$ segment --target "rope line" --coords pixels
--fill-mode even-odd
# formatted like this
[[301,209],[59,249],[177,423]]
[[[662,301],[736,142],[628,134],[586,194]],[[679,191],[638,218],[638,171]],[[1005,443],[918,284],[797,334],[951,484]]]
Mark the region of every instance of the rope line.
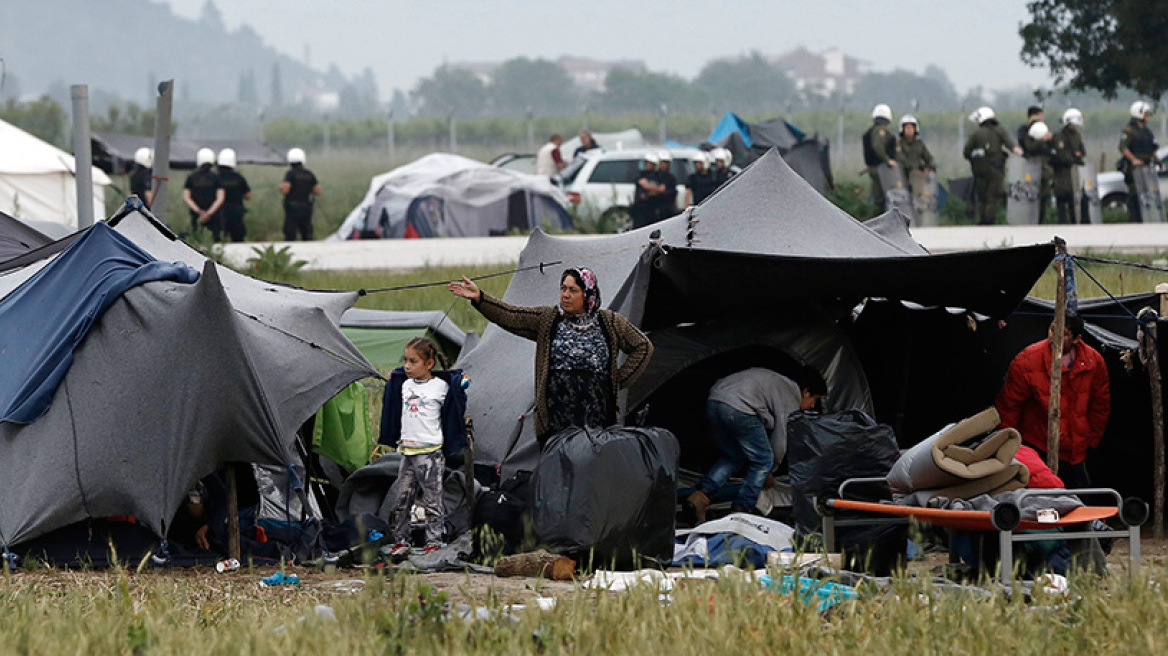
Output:
[[[240,315],[296,341],[323,352],[343,363],[355,369],[366,370],[363,365],[331,350],[319,344],[312,342],[278,327],[263,321],[256,316],[247,313],[235,307],[235,312]],[[385,380],[383,376],[378,372],[374,371],[370,377],[374,377],[380,379]]]
[[1117,265],[1168,273],[1168,267],[1164,267],[1147,264],[1117,260],[1111,260],[1086,256],[1074,255],[1068,255],[1069,258],[1076,261],[1090,262],[1104,264]]
[[1077,261],[1078,258],[1072,257],[1070,259],[1078,269],[1088,276],[1101,290],[1132,319],[1139,323],[1138,317],[1124,306],[1115,295],[1114,295],[1093,275],[1082,264]]

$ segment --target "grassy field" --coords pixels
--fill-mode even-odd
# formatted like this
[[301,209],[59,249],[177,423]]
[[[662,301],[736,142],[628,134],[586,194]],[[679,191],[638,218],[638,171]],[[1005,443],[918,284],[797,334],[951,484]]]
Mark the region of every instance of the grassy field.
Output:
[[[862,597],[822,614],[788,594],[769,591],[743,577],[686,583],[665,596],[646,586],[622,593],[592,592],[570,584],[547,585],[531,578],[507,587],[467,575],[374,574],[342,582],[305,571],[300,586],[278,589],[260,588],[258,573],[245,570],[226,575],[186,572],[33,572],[9,576],[0,585],[5,612],[0,618],[0,652],[18,654],[425,654],[520,653],[547,654],[957,654],[1162,654],[1168,647],[1168,601],[1158,583],[1166,573],[1162,565],[1130,585],[1121,579],[1073,581],[1071,602],[1043,597],[1030,604],[998,594],[985,596],[938,590],[926,579],[901,578],[889,589],[861,588]],[[460,602],[483,607],[488,618],[469,622],[459,618]],[[556,597],[555,608],[541,611],[533,603],[537,595]],[[513,602],[527,605],[523,610],[507,608]]]

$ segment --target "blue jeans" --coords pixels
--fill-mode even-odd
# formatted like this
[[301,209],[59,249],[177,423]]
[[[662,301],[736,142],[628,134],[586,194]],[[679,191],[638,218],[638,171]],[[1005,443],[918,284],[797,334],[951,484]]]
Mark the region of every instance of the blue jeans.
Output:
[[744,480],[732,505],[748,508],[755,508],[766,480],[773,468],[774,456],[767,432],[761,419],[756,415],[743,413],[719,401],[707,401],[707,414],[710,436],[722,455],[699,482],[697,488],[708,496],[712,496],[735,473],[745,466]]

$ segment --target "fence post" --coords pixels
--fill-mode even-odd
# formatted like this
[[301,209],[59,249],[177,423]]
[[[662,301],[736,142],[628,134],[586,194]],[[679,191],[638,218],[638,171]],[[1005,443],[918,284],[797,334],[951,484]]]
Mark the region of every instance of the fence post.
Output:
[[[1159,539],[1164,535],[1165,473],[1164,417],[1158,349],[1157,328],[1158,314],[1152,307],[1145,307],[1139,313],[1140,326],[1139,341],[1140,359],[1146,368],[1148,373],[1151,397],[1154,449],[1154,507],[1153,536]],[[1165,285],[1158,285],[1157,292]],[[1161,303],[1165,300],[1162,294]]]
[[94,199],[92,177],[92,148],[90,133],[89,101],[88,86],[83,84],[71,85],[71,93],[73,117],[73,146],[75,161],[74,171],[77,209],[77,230],[84,230],[94,224]]
[[1048,416],[1047,463],[1053,473],[1058,475],[1061,410],[1061,378],[1066,306],[1067,302],[1066,277],[1066,243],[1062,238],[1055,236],[1054,241],[1056,249],[1055,266],[1057,274],[1056,298],[1050,343],[1051,352],[1050,389]]
[[167,206],[167,189],[170,166],[170,140],[174,79],[162,81],[158,86],[158,94],[156,105],[154,140],[153,187],[151,211],[161,223],[166,224]]

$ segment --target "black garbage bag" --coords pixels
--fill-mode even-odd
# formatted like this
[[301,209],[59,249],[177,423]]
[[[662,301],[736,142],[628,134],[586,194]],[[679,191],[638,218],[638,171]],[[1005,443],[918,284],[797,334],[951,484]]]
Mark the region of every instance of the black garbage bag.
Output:
[[[836,493],[840,484],[850,478],[885,477],[899,457],[899,450],[893,430],[889,426],[880,424],[859,409],[828,414],[800,410],[788,418],[788,454],[790,480],[794,495],[793,514],[798,535],[804,537],[822,532],[822,520],[816,508],[817,497],[824,492]],[[887,575],[903,560],[907,546],[907,527],[902,524],[836,528],[836,541],[850,569],[867,571],[879,575]],[[886,484],[849,489],[849,498],[876,501],[890,498]],[[805,548],[815,548],[815,542],[804,542]]]
[[679,445],[673,434],[663,428],[614,426],[607,428],[570,428],[553,435],[545,445],[533,476],[535,492],[533,526],[537,539],[549,548],[572,557],[586,567],[630,568],[645,565],[651,561],[670,562],[673,554]]

